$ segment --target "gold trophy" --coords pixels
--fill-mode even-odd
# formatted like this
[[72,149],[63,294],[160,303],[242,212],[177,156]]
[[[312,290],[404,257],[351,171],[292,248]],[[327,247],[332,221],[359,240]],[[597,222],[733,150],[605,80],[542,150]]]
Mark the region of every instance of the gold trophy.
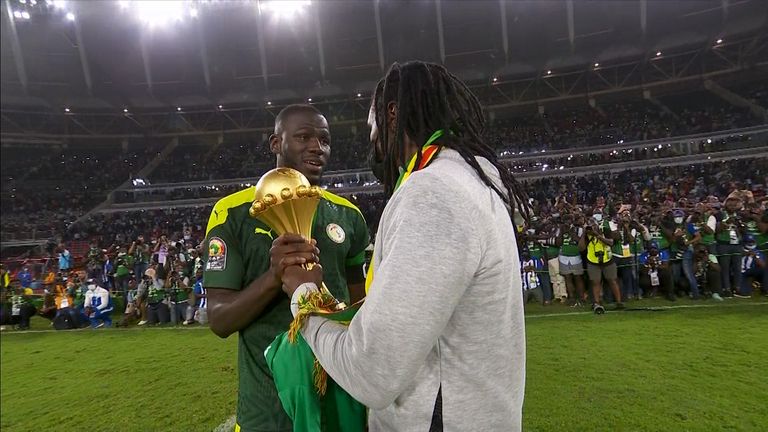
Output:
[[[320,187],[311,185],[304,175],[296,170],[288,168],[276,168],[263,175],[256,185],[255,199],[249,211],[250,216],[257,218],[273,229],[279,235],[287,233],[299,234],[308,239],[312,237],[313,219],[323,191]],[[288,338],[291,343],[295,343],[299,331],[310,314],[320,315],[336,321],[348,322],[359,307],[347,308],[345,304],[337,300],[323,283],[319,292],[311,292],[298,300],[299,311],[289,328]],[[319,394],[324,395],[326,388],[327,375],[316,360],[314,370],[315,386]],[[304,269],[310,270],[314,267],[314,263],[303,264]]]

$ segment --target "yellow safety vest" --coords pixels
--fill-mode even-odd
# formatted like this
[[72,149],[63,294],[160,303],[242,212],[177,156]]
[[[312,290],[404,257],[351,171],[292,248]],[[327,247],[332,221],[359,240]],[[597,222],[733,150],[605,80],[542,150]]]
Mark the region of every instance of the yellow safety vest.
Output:
[[[587,235],[587,259],[590,263],[597,264],[602,264],[607,263],[611,260],[612,256],[611,248],[601,241],[594,237]],[[598,256],[602,254],[602,259]]]

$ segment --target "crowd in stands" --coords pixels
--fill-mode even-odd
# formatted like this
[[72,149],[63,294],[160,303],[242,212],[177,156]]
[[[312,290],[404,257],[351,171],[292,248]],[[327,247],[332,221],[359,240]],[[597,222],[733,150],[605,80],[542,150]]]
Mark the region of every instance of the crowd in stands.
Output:
[[131,178],[157,154],[159,149],[158,145],[148,145],[138,151],[73,147],[59,152],[11,150],[4,151],[2,158],[3,181],[0,201],[3,239],[10,240],[32,234],[36,238],[47,238],[49,232],[61,232],[81,215],[100,202],[105,200],[108,192]]
[[[631,101],[620,103],[607,103],[593,107],[582,105],[576,107],[547,109],[544,114],[528,114],[496,119],[490,123],[485,138],[500,154],[537,152],[579,147],[587,145],[602,145],[663,138],[737,128],[760,123],[761,119],[755,118],[748,109],[732,106],[706,91],[666,97],[658,104],[645,100]],[[272,167],[274,158],[265,139],[224,141],[220,146],[179,145],[150,176],[152,183],[161,183],[232,178],[255,178]],[[333,135],[332,156],[326,171],[367,168],[368,144],[367,128],[361,127],[358,133],[347,132]]]
[[[646,169],[575,177],[547,177],[525,182],[534,215],[529,225],[522,227],[519,235],[525,295],[546,304],[558,300],[575,306],[591,300],[585,286],[593,286],[592,306],[614,301],[621,307],[629,299],[662,295],[671,300],[679,296],[721,298],[731,296],[750,296],[753,285],[768,293],[764,256],[768,241],[768,216],[766,194],[768,183],[768,162],[765,158],[684,166]],[[49,259],[41,266],[32,267],[24,263],[8,267],[14,309],[4,312],[24,327],[30,311],[58,320],[61,326],[111,325],[108,308],[123,307],[127,317],[121,324],[191,323],[205,321],[204,290],[199,280],[204,232],[211,206],[95,214],[60,234],[62,242],[49,249]],[[359,206],[374,234],[386,200],[380,192],[348,196]],[[602,259],[596,271],[590,263],[596,256],[589,239],[600,232],[599,241],[614,241],[600,249]],[[29,309],[31,289],[45,290],[44,301],[37,309]],[[87,242],[88,247],[75,257],[70,250],[75,243]],[[605,281],[610,289],[600,294],[595,281]],[[601,267],[610,262],[618,264],[614,274]],[[104,298],[102,288],[113,295]],[[26,310],[23,322],[19,311]]]

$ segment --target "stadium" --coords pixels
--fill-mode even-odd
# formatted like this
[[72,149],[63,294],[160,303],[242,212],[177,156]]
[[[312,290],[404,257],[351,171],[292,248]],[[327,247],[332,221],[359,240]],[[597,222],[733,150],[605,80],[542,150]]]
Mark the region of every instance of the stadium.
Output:
[[[584,431],[761,431],[768,425],[768,387],[761,366],[768,354],[768,13],[764,0],[609,1],[405,0],[2,0],[0,124],[1,200],[0,428],[4,431],[58,430],[143,431],[359,430],[329,426],[301,429],[281,396],[271,413],[294,420],[257,427],[243,400],[275,393],[276,380],[266,392],[247,384],[254,369],[266,370],[266,347],[252,343],[261,319],[271,319],[267,343],[291,327],[292,298],[309,280],[287,292],[288,266],[276,265],[273,225],[246,225],[261,249],[232,265],[237,247],[224,231],[235,217],[235,207],[221,207],[247,188],[245,219],[263,177],[277,166],[292,167],[281,137],[296,112],[323,121],[311,130],[321,151],[301,178],[323,198],[309,225],[332,216],[341,218],[310,232],[320,250],[293,264],[320,261],[330,294],[354,304],[352,285],[365,285],[363,313],[385,310],[385,294],[367,289],[385,283],[386,252],[400,228],[393,220],[411,191],[455,149],[472,168],[460,145],[472,140],[472,156],[492,164],[509,192],[479,173],[470,178],[499,192],[489,202],[506,204],[514,241],[504,242],[504,231],[481,221],[491,204],[467,208],[468,216],[444,228],[451,216],[484,194],[471,194],[448,205],[423,205],[433,198],[422,193],[413,206],[426,212],[410,246],[431,248],[422,259],[459,260],[442,270],[472,264],[478,248],[495,239],[504,252],[494,268],[506,267],[515,284],[495,288],[523,303],[524,349],[501,343],[507,323],[486,300],[484,337],[499,337],[483,350],[500,356],[471,366],[502,371],[509,351],[524,356],[521,426],[499,426],[507,416],[482,401],[492,392],[457,392],[441,380],[427,402],[433,426],[408,428],[384,421],[388,404],[356,395],[314,349],[316,364],[363,404],[371,430]],[[458,116],[443,129],[412,137],[417,113],[460,105],[483,106],[475,121]],[[279,266],[274,296],[246,307],[224,302],[221,291],[245,292]],[[403,91],[413,60],[430,63],[426,87],[448,82],[441,100],[426,90]],[[232,271],[236,264],[263,267],[229,290],[215,272]],[[336,276],[323,250],[345,246]],[[392,394],[393,411],[408,406],[410,388]],[[418,304],[419,286],[409,286],[405,303]],[[243,367],[245,352],[256,351],[257,367]],[[410,365],[383,371],[395,382]],[[411,139],[416,143],[410,166],[403,155]],[[333,277],[343,280],[343,296],[336,295]],[[363,383],[374,383],[378,370],[372,366]],[[440,282],[440,270],[415,271],[427,275]],[[433,162],[427,148],[440,142]],[[424,378],[415,368],[407,383]],[[475,403],[492,414],[476,414]]]

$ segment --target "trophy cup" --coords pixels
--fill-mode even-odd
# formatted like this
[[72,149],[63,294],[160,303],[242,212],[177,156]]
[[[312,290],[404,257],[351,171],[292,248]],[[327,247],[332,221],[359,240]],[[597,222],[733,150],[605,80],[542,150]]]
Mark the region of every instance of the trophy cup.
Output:
[[[255,186],[255,198],[249,211],[250,216],[259,219],[281,235],[287,233],[301,234],[308,239],[312,237],[313,219],[322,194],[321,188],[311,185],[304,175],[294,169],[286,168],[276,168],[263,175]],[[298,334],[306,319],[311,315],[320,315],[338,322],[349,322],[360,305],[356,304],[349,308],[344,303],[337,300],[323,283],[319,292],[310,292],[298,299],[299,311],[290,325],[287,335],[288,341],[294,345],[297,341]],[[314,382],[317,393],[324,396],[327,386],[327,375],[316,359],[314,365]],[[310,270],[314,267],[314,263],[303,264],[304,269]]]

